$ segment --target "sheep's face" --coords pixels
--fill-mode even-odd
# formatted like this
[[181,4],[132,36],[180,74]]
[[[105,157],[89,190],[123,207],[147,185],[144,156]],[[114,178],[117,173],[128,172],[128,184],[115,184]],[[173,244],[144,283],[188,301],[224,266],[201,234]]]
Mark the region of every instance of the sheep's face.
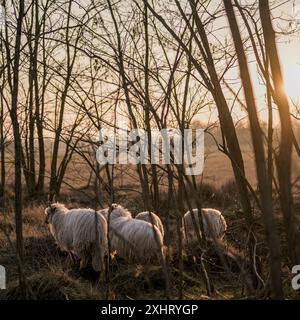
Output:
[[45,223],[47,224],[51,224],[54,214],[61,210],[66,208],[62,205],[58,203],[53,203],[55,204],[50,204],[50,206],[45,209],[45,216],[46,214]]
[[112,204],[111,208],[110,219],[112,220],[117,218],[122,217],[132,218],[130,211],[124,208],[120,205],[114,204]]
[[55,208],[54,211],[52,207],[51,209],[51,204],[49,207],[45,209],[45,216],[46,214],[45,222],[46,224],[50,224],[52,220],[53,215],[55,211]]

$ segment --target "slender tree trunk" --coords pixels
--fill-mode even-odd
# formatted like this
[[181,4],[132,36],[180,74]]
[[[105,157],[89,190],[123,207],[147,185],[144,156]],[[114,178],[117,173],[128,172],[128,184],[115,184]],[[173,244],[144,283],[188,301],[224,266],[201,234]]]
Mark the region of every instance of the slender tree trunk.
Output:
[[275,33],[273,28],[270,14],[269,1],[267,0],[259,0],[259,9],[263,31],[266,49],[266,53],[269,58],[274,87],[275,101],[278,107],[279,114],[281,125],[281,134],[280,149],[277,164],[277,168],[279,188],[281,208],[284,216],[285,226],[288,243],[289,256],[292,264],[300,264],[300,246],[299,239],[297,239],[297,226],[295,218],[291,180],[293,134],[288,99],[284,89],[284,85],[280,62],[276,45]]
[[[121,81],[121,85],[125,95],[125,101],[132,124],[134,129],[138,129],[137,121],[133,111],[132,105],[130,97],[130,92],[128,86],[128,81],[126,75],[124,64],[124,60],[121,41],[121,36],[119,30],[118,24],[115,17],[111,3],[111,1],[107,0],[108,5],[115,29],[117,38],[117,60]],[[145,166],[141,165],[142,164],[137,164],[137,170],[141,184],[142,188],[143,200],[144,200],[145,208],[149,205],[147,204],[148,200],[147,198],[150,193],[148,186],[148,178]]]
[[4,127],[4,108],[3,93],[4,83],[2,88],[1,88],[0,107],[1,108],[0,113],[0,147],[1,155],[0,153],[1,168],[0,175],[1,173],[0,186],[0,201],[4,207],[4,200],[5,184],[6,174],[5,169],[6,171],[5,164],[5,146]]
[[34,108],[34,89],[33,66],[35,62],[34,50],[32,45],[31,38],[33,34],[34,7],[32,5],[31,12],[31,17],[30,26],[28,31],[28,35],[27,40],[28,38],[29,56],[29,67],[28,80],[29,86],[28,91],[29,89],[28,110],[28,115],[27,119],[28,127],[28,149],[26,153],[27,157],[27,168],[28,166],[27,177],[28,177],[27,184],[29,197],[34,197],[35,187],[35,148],[34,137],[35,131]]
[[236,132],[232,117],[218,78],[210,48],[208,39],[203,25],[196,9],[196,4],[194,0],[189,0],[194,17],[197,29],[201,39],[203,48],[201,49],[213,87],[212,94],[217,105],[221,129],[224,135],[227,145],[235,178],[239,193],[241,205],[243,209],[249,234],[248,250],[251,263],[253,267],[252,273],[253,283],[255,287],[258,282],[254,268],[254,252],[255,240],[253,236],[253,217],[247,184],[245,178],[245,170],[243,158]]
[[22,216],[22,160],[21,162],[22,152],[21,137],[18,119],[18,102],[19,80],[20,52],[21,43],[22,25],[24,14],[24,0],[19,0],[19,11],[17,20],[17,24],[13,68],[13,83],[12,98],[10,114],[12,120],[14,140],[15,162],[15,197],[14,201],[15,211],[16,237],[16,243],[17,255],[19,263],[18,269],[19,273],[19,280],[20,288],[24,298],[26,295],[26,290],[25,277],[23,273],[23,260],[24,256],[23,243]]
[[[246,221],[246,225],[249,231],[249,239],[248,250],[252,266],[254,261],[253,252],[254,252],[255,240],[252,233],[253,219],[252,209],[249,196],[247,184],[245,178],[245,171],[243,158],[230,110],[223,93],[215,67],[214,62],[207,37],[205,30],[197,11],[196,5],[194,0],[189,0],[197,30],[197,34],[190,25],[189,21],[182,9],[179,1],[175,0],[177,6],[183,18],[189,26],[189,29],[202,55],[207,68],[208,75],[204,70],[199,62],[195,58],[192,53],[182,40],[160,15],[156,12],[147,0],[144,0],[144,2],[152,13],[163,25],[182,48],[188,56],[196,70],[197,70],[210,91],[216,103],[218,111],[221,129],[226,141],[227,146],[223,146],[228,149],[235,178],[239,193],[241,203]],[[253,269],[253,279],[256,283],[256,277]],[[199,40],[198,35],[200,36],[201,41]]]
[[256,167],[260,196],[262,210],[270,253],[270,265],[271,275],[272,293],[273,297],[279,299],[283,298],[283,292],[281,278],[280,247],[280,241],[276,230],[276,226],[273,214],[272,197],[272,181],[268,180],[267,168],[265,158],[265,153],[261,128],[259,122],[252,84],[248,67],[248,64],[244,50],[243,45],[231,0],[227,1],[223,0],[230,27],[239,63],[240,74],[244,90],[248,113],[255,158]]
[[[34,0],[35,12],[35,34],[34,55],[33,72],[34,82],[35,104],[35,119],[36,123],[38,140],[39,152],[39,167],[38,180],[36,186],[36,192],[40,194],[44,194],[44,182],[46,165],[45,161],[45,149],[43,133],[43,111],[42,113],[43,103],[41,108],[40,100],[38,74],[38,54],[40,35],[41,28],[39,18],[39,0]],[[43,78],[47,76],[44,68]],[[43,89],[42,94],[44,97],[45,92]],[[43,63],[45,64],[45,60]]]
[[71,77],[72,72],[75,60],[76,52],[74,52],[73,58],[71,57],[70,32],[70,21],[71,15],[72,1],[69,1],[67,21],[66,32],[65,40],[66,40],[67,67],[67,73],[64,84],[64,88],[62,93],[59,112],[58,119],[58,124],[55,133],[52,155],[51,167],[50,190],[50,199],[52,199],[57,193],[58,180],[57,169],[59,153],[60,142],[62,130],[63,128],[63,124],[67,94],[69,89]]
[[[0,153],[1,151],[0,158],[1,163],[0,178],[0,202],[1,202],[0,206],[4,207],[5,199],[4,200],[5,194],[5,186],[6,176],[5,155],[5,145],[4,124],[4,92],[6,83],[5,74],[4,70],[3,69],[2,78],[2,84],[0,88]],[[3,64],[5,60],[4,56],[4,52],[2,52],[2,58]],[[1,37],[0,44],[2,48],[3,45],[3,41]]]
[[[144,18],[145,40],[145,64],[144,68],[145,80],[145,122],[148,136],[149,156],[151,159],[151,138],[152,140],[151,134],[150,113],[150,109],[151,101],[150,103],[149,84],[149,50],[150,50],[149,46],[148,23],[148,11],[147,6],[144,6]],[[153,202],[152,204],[155,211],[159,210],[158,209],[159,197],[159,189],[157,175],[157,169],[155,164],[151,164],[152,181],[153,191]]]

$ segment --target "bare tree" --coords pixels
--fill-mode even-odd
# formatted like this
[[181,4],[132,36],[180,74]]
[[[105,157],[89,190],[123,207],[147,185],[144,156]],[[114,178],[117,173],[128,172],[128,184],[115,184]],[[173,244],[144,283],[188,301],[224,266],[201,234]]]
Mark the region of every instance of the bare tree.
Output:
[[247,61],[242,40],[231,0],[229,1],[223,1],[228,19],[238,59],[241,79],[242,81],[249,119],[255,158],[262,212],[264,218],[268,244],[270,251],[270,264],[272,287],[272,293],[276,299],[283,299],[283,293],[281,279],[280,247],[280,243],[276,228],[273,214],[272,197],[272,182],[268,178],[263,139],[262,133],[257,113],[257,109]]
[[[243,158],[233,120],[230,113],[230,109],[225,98],[223,90],[222,90],[207,36],[204,25],[199,15],[197,7],[200,3],[193,0],[188,1],[195,22],[196,32],[188,19],[179,1],[175,1],[178,10],[182,18],[185,22],[200,52],[206,67],[205,71],[203,67],[195,58],[190,51],[188,47],[183,41],[169,25],[163,17],[156,12],[154,7],[151,6],[149,2],[145,0],[145,3],[151,12],[177,42],[188,56],[201,77],[203,82],[211,93],[215,101],[218,110],[221,129],[224,136],[224,142],[223,146],[224,150],[228,150],[227,154],[229,155],[231,161],[234,174],[239,191],[240,199],[247,223],[248,230],[250,235],[249,240],[249,255],[253,265],[254,258],[253,255],[254,239],[252,234],[253,218],[247,183],[245,177],[245,171]],[[253,280],[257,283],[255,272],[253,269]]]
[[[23,263],[24,253],[23,244],[22,211],[22,144],[19,124],[18,113],[19,76],[20,57],[21,49],[22,26],[25,12],[24,4],[24,0],[20,0],[18,3],[18,10],[17,25],[15,39],[15,44],[13,60],[12,79],[12,88],[11,95],[12,97],[10,113],[13,129],[14,141],[15,163],[15,174],[14,197],[15,218],[16,230],[17,258],[19,274],[19,283],[23,297],[26,297],[26,289],[25,276],[23,272]],[[8,46],[6,46],[8,50],[7,52],[8,64],[10,64],[10,59],[9,61],[10,54]],[[10,79],[10,74],[7,75]]]
[[299,263],[300,255],[299,239],[297,239],[297,225],[295,219],[294,207],[292,194],[291,177],[291,163],[293,140],[293,133],[288,99],[284,90],[284,86],[280,62],[276,45],[275,33],[272,25],[270,12],[269,1],[267,0],[259,0],[259,8],[266,50],[270,63],[271,72],[274,86],[274,98],[278,107],[281,126],[281,134],[280,149],[277,164],[277,169],[281,207],[284,217],[290,259],[293,264]]

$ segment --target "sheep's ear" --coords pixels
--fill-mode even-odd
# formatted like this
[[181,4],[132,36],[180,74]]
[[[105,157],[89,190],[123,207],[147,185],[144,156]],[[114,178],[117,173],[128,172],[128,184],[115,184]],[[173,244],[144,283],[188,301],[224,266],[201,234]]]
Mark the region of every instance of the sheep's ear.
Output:
[[55,212],[57,208],[57,204],[55,203],[51,204],[50,205],[50,209],[51,213],[54,213]]
[[48,215],[50,208],[49,206],[45,208],[47,209],[44,210],[45,215]]

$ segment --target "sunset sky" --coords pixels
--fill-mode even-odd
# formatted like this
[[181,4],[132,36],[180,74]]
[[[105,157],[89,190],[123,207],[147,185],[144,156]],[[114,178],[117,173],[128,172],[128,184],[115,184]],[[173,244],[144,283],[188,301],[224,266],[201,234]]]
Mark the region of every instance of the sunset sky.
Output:
[[[294,1],[287,1],[279,7],[273,11],[273,24],[277,34],[277,44],[279,51],[281,64],[284,77],[286,91],[291,100],[290,108],[293,108],[293,104],[300,104],[300,0],[296,0]],[[256,96],[258,109],[260,110],[260,120],[267,121],[267,114],[265,100],[265,87],[260,78],[257,68],[256,62],[251,62],[250,65],[250,69],[252,77],[252,81]],[[238,68],[234,68],[230,70],[225,78],[233,78],[237,77],[239,72]],[[237,106],[233,111],[238,119],[246,114]],[[236,93],[240,88],[240,83],[234,87]],[[274,122],[277,123],[277,116],[275,111],[274,116]],[[226,20],[220,20],[220,24],[228,23]],[[244,28],[242,23],[240,23],[240,29],[243,30]],[[230,41],[232,36],[226,35]],[[283,3],[283,1],[275,1],[278,3]],[[249,4],[249,0],[243,1]],[[248,59],[250,62],[250,57],[248,55]],[[217,117],[217,112],[215,112],[215,116]],[[288,33],[294,33],[291,35]],[[242,94],[240,97],[243,98]]]

